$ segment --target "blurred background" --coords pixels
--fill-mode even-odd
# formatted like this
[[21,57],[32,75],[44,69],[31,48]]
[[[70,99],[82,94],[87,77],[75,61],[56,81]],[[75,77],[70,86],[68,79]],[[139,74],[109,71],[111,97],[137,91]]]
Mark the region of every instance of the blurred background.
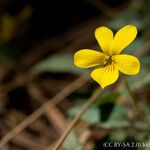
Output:
[[[150,116],[150,53],[150,0],[71,0],[73,1],[65,0],[61,1],[57,0],[53,1],[21,0],[0,0],[0,139],[8,133],[22,121],[29,116],[36,110],[56,94],[77,78],[83,74],[87,70],[76,68],[73,63],[73,54],[80,49],[87,48],[99,50],[100,48],[94,36],[95,29],[100,26],[107,26],[116,32],[120,28],[128,24],[136,25],[138,29],[138,34],[136,40],[123,51],[126,53],[135,55],[141,60],[141,71],[137,76],[127,77],[134,95],[138,102],[144,119],[141,120],[134,109],[132,101],[128,95],[121,78],[118,82],[106,89],[93,105],[88,110],[83,116],[67,138],[61,149],[64,150],[82,150],[125,149],[136,149],[147,150],[149,148],[137,146],[131,147],[128,144],[123,147],[112,148],[102,145],[106,142],[124,142],[132,144],[141,142],[150,143],[150,130],[149,126]],[[83,81],[82,86],[72,93],[56,106],[45,112],[26,128],[3,146],[2,150],[48,150],[52,149],[55,143],[62,134],[70,120],[79,112],[82,106],[99,85],[90,79],[86,82]]]

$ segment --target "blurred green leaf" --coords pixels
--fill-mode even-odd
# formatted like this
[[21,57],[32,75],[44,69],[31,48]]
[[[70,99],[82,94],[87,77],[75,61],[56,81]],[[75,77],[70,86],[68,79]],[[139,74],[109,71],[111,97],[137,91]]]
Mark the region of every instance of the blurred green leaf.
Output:
[[150,148],[150,132],[148,133],[146,138],[143,142],[145,145],[145,147],[143,146],[142,150],[149,150]]
[[65,53],[67,54],[56,54],[52,56],[51,56],[35,65],[33,68],[33,69],[36,73],[49,72],[56,72],[60,73],[63,72],[67,72],[72,73],[79,74],[83,73],[83,70],[76,67],[73,63],[73,55],[71,54]]
[[140,105],[145,114],[147,114],[147,115],[149,118],[150,120],[150,115],[149,117],[150,111],[150,107],[149,103],[145,102],[143,103],[140,104]]
[[127,136],[126,132],[119,130],[120,131],[116,130],[115,131],[111,131],[109,135],[109,136],[110,141],[121,141],[125,140]]
[[118,92],[112,91],[108,91],[108,90],[104,92],[101,96],[97,98],[96,103],[95,101],[96,105],[100,108],[99,109],[101,116],[101,120],[102,122],[106,121],[109,117],[112,111],[115,104],[116,100],[120,94]]
[[109,22],[108,26],[109,26],[114,29],[117,30],[124,26],[128,24],[132,24],[136,26],[137,26],[138,29],[141,29],[142,27],[142,23],[139,18],[138,16],[138,12],[134,11],[136,10],[131,9],[127,9],[127,10],[122,12],[121,14],[120,12],[120,15],[110,22]]
[[[95,124],[99,122],[100,120],[100,114],[98,108],[96,106],[92,106],[89,108],[88,109],[84,114],[82,117],[82,119],[92,124]],[[84,104],[79,104],[79,105],[72,107],[74,108],[69,109],[68,114],[72,117],[73,117],[77,114],[78,114],[81,109],[83,105]]]
[[116,104],[108,120],[105,122],[100,123],[100,126],[103,126],[108,128],[119,127],[124,127],[129,125],[129,122],[127,118],[127,114],[129,110],[130,109],[126,107],[118,104]]
[[105,91],[102,95],[97,98],[95,103],[98,107],[99,106],[103,104],[110,103],[115,103],[117,98],[121,95],[117,92],[115,91],[106,90],[108,91]]
[[124,140],[128,137],[135,137],[135,140],[140,141],[147,141],[149,137],[149,133],[150,133],[148,130],[149,129],[149,125],[143,122],[136,122],[132,123],[129,127],[128,125],[128,128],[121,128],[118,130],[113,130],[109,133],[109,137],[110,141],[126,141]]
[[129,46],[124,49],[123,53],[131,54],[138,53],[136,52],[141,51],[144,45],[144,43],[142,39],[143,38],[138,37],[140,38],[136,38],[134,42],[132,42]]
[[[106,111],[107,111],[110,113],[111,113],[110,107],[108,110],[106,110],[105,104],[115,103],[116,100],[119,95],[120,94],[116,92],[106,91],[101,96],[96,99],[95,105],[91,106],[85,113],[82,117],[83,120],[85,120],[90,123],[95,124],[100,122],[102,115],[108,114],[107,113]],[[74,117],[81,109],[83,105],[83,100],[82,100],[79,105],[75,106],[68,111],[68,114],[72,117]],[[104,108],[105,114],[101,113],[102,108],[99,106],[104,106]]]
[[115,105],[115,103],[109,102],[101,105],[100,105],[99,109],[101,116],[101,122],[106,122],[109,118]]
[[123,10],[118,16],[113,19],[115,20],[110,21],[108,25],[113,28],[117,30],[127,24],[131,24],[135,25],[138,29],[139,30],[143,30],[145,28],[149,28],[150,24],[150,17],[149,8],[150,4],[147,0],[143,1],[145,0],[132,0],[129,4],[128,8],[126,8],[124,12]]
[[79,143],[78,139],[79,139],[75,133],[76,132],[72,131],[71,132],[66,139],[64,143],[64,146],[65,150],[73,150],[71,149],[78,150],[83,150],[83,146]]

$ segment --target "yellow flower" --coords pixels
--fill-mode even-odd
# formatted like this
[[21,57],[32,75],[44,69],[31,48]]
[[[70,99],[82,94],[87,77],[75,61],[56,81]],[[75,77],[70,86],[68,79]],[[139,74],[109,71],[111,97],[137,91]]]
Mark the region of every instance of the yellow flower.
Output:
[[114,83],[118,78],[119,76],[119,71],[125,74],[130,75],[134,75],[138,73],[140,69],[140,64],[139,60],[135,57],[131,55],[124,54],[120,54],[122,50],[130,44],[135,38],[137,34],[137,30],[135,26],[131,25],[126,25],[117,32],[114,36],[112,31],[108,28],[103,26],[96,29],[95,34],[95,36],[102,50],[102,52],[94,51],[96,50],[86,49],[82,49],[75,53],[74,58],[74,64],[79,67],[82,68],[88,68],[96,66],[98,66],[98,68],[91,72],[91,76],[95,81],[99,83],[102,88]]

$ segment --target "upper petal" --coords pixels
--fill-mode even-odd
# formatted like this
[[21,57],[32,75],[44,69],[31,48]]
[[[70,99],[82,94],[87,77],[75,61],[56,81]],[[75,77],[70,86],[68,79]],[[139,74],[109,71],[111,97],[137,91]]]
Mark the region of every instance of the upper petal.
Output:
[[120,71],[124,73],[125,74],[130,75],[134,75],[138,73],[140,69],[140,64],[139,60],[135,57],[131,55],[122,54],[120,55],[116,55],[112,56],[112,60],[116,63],[116,65]]
[[119,76],[119,72],[117,68],[116,68],[114,64],[110,64],[112,65],[108,65],[104,67],[97,69],[96,69],[91,73],[91,77],[97,82],[99,83],[102,88],[102,89],[107,86],[114,83],[118,78]]
[[108,56],[100,52],[93,50],[88,49],[84,49],[82,50],[81,50],[75,53],[74,56],[74,64],[79,67],[82,68],[87,68],[95,66],[102,64],[106,63],[105,62],[108,57]]
[[110,52],[110,48],[113,38],[113,32],[108,28],[103,26],[98,28],[95,30],[95,36],[103,52],[107,54],[107,55],[111,55]]
[[125,26],[119,30],[116,34],[112,43],[111,48],[113,54],[120,54],[120,52],[132,42],[135,38],[137,34],[137,30],[135,26],[131,25],[127,25]]

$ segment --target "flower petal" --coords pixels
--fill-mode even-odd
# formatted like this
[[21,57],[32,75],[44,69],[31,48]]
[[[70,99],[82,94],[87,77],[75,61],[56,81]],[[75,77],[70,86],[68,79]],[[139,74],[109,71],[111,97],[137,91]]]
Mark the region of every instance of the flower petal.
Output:
[[116,54],[120,54],[120,52],[132,42],[135,38],[137,34],[137,30],[135,26],[131,25],[127,25],[125,26],[119,30],[116,34],[112,43],[112,48],[111,46],[112,53],[118,55]]
[[88,49],[84,49],[82,50],[81,50],[75,53],[74,58],[74,64],[79,67],[82,68],[87,68],[95,66],[102,64],[104,64],[106,60],[109,56],[108,56],[103,53],[93,50]]
[[91,73],[91,77],[97,82],[99,83],[102,88],[102,89],[107,86],[114,83],[118,78],[119,76],[119,72],[117,68],[116,68],[114,64],[110,64],[112,65],[108,65],[104,67],[97,69],[96,69]]
[[95,36],[103,52],[108,55],[111,55],[109,51],[110,49],[111,44],[113,39],[113,32],[108,28],[102,26],[102,27],[97,28],[95,31]]
[[121,72],[128,75],[134,75],[138,73],[140,69],[140,64],[139,60],[135,57],[131,55],[122,54],[120,55],[116,55],[112,56],[112,60],[116,63],[116,65]]

